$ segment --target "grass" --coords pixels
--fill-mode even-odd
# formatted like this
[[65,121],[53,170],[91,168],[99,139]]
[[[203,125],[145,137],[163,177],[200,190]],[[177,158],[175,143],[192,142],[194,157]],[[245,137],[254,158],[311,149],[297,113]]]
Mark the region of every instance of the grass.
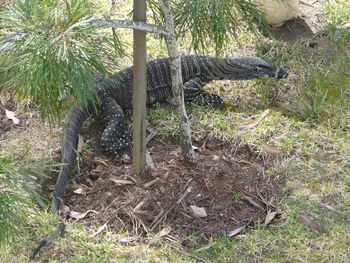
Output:
[[[285,156],[266,171],[266,177],[283,179],[284,198],[279,205],[281,215],[266,227],[258,222],[254,222],[254,227],[238,236],[233,240],[225,236],[213,240],[212,246],[197,252],[193,251],[206,245],[201,238],[194,236],[188,237],[195,247],[191,253],[210,262],[348,262],[350,255],[350,121],[350,77],[349,73],[350,59],[349,42],[350,36],[348,31],[335,27],[350,22],[348,14],[349,4],[345,1],[323,1],[325,13],[325,36],[321,36],[326,44],[325,49],[311,50],[307,47],[307,39],[287,44],[276,41],[268,41],[249,34],[240,38],[245,43],[256,44],[254,52],[289,68],[290,76],[287,80],[278,81],[265,79],[257,81],[243,82],[215,82],[207,89],[218,93],[224,97],[228,107],[222,110],[216,110],[194,106],[190,106],[189,113],[192,124],[194,138],[200,138],[207,134],[227,140],[238,146],[248,146],[259,155],[260,151],[257,143],[259,139],[284,151]],[[126,233],[114,233],[107,229],[95,237],[90,237],[99,227],[87,227],[79,223],[69,223],[66,234],[43,252],[42,258],[53,262],[196,262],[196,258],[183,255],[157,236],[151,236],[140,242],[126,244],[120,241],[131,237]],[[1,155],[36,161],[46,156],[48,147],[57,148],[58,137],[56,132],[48,136],[43,126],[35,122],[26,132],[10,136],[5,142],[1,142]],[[25,244],[16,250],[10,247],[1,248],[2,262],[28,262],[27,256],[38,241],[53,229],[58,222],[52,215],[42,212],[35,215],[29,225],[30,235]],[[165,138],[176,134],[175,113],[171,107],[157,106],[151,109],[149,115],[150,120],[160,134]],[[302,211],[315,218],[324,229],[325,233],[318,233],[300,221],[299,216]],[[238,126],[251,122],[251,116],[260,115],[267,107],[271,112],[253,129],[237,129]],[[19,154],[17,145],[28,149],[27,154]],[[158,40],[152,40],[152,50],[156,51]],[[231,197],[239,202],[240,197],[237,193]],[[40,141],[38,145],[33,138]]]

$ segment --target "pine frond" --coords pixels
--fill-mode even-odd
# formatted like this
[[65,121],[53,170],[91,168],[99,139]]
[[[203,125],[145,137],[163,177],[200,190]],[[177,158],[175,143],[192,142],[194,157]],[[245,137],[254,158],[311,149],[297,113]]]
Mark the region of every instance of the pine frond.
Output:
[[95,93],[94,76],[97,72],[104,76],[114,60],[116,52],[121,52],[122,46],[117,37],[111,38],[104,32],[98,30],[90,22],[99,16],[98,10],[93,1],[79,0],[67,0],[63,1],[51,0],[16,0],[4,8],[0,14],[1,30],[3,36],[0,40],[0,69],[2,86],[13,89],[21,99],[28,99],[40,105],[42,117],[48,117],[52,122],[58,117],[72,96],[76,97],[84,106]]
[[26,230],[29,218],[33,215],[34,209],[37,203],[43,206],[45,205],[44,201],[39,195],[36,188],[38,184],[37,180],[43,176],[43,169],[50,168],[47,166],[40,167],[29,164],[18,167],[13,163],[8,160],[0,158],[0,246],[9,245],[14,245],[20,238]]

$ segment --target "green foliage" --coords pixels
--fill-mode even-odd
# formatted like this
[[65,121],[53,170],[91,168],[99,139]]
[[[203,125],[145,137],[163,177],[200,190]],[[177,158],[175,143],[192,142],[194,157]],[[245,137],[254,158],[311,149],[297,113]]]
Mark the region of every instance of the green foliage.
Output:
[[28,99],[39,103],[42,117],[48,117],[52,120],[60,114],[72,94],[81,102],[86,105],[88,99],[94,96],[95,91],[93,77],[95,73],[106,74],[106,65],[112,61],[111,56],[115,47],[121,47],[112,39],[108,39],[105,33],[99,31],[90,24],[91,20],[96,18],[98,14],[97,8],[92,1],[81,0],[77,1],[69,0],[65,1],[49,0],[28,0],[22,1],[16,0],[10,5],[6,6],[0,15],[2,37],[0,41],[0,62],[1,82],[3,86],[14,90],[21,99]]
[[334,24],[342,24],[349,23],[350,21],[350,11],[349,13],[350,7],[350,2],[347,0],[324,0],[324,11],[328,21]]
[[33,214],[34,200],[42,205],[44,205],[43,201],[34,189],[35,185],[35,178],[42,175],[41,170],[43,169],[32,165],[25,165],[19,168],[7,160],[3,159],[0,159],[0,246],[14,244],[25,231],[28,220]]
[[[94,76],[97,72],[105,76],[112,67],[114,59],[123,48],[122,43],[113,29],[113,34],[97,29],[96,20],[108,17],[112,14],[102,13],[95,1],[75,0],[59,1],[55,0],[14,0],[0,12],[0,33],[2,37],[0,41],[0,74],[1,88],[12,89],[20,99],[26,99],[39,104],[42,117],[54,122],[72,101],[76,99],[84,105],[95,95]],[[259,12],[253,4],[247,0],[204,1],[204,0],[191,1],[173,0],[174,14],[177,32],[179,36],[184,36],[190,33],[194,49],[204,51],[209,46],[214,46],[218,55],[222,49],[233,38],[237,39],[236,34],[242,27],[254,29],[252,22],[255,18],[262,20]],[[163,19],[159,1],[149,1],[149,8],[155,13],[155,21],[161,23]],[[242,26],[241,20],[247,21]]]
[[302,117],[314,119],[322,123],[327,123],[333,126],[340,126],[347,127],[349,124],[349,115],[350,109],[349,105],[350,93],[350,76],[348,73],[348,68],[350,64],[350,58],[345,56],[342,58],[334,58],[333,65],[327,68],[327,72],[321,73],[315,73],[309,76],[308,84],[308,88],[303,90],[300,99],[300,113]]
[[[237,1],[227,0],[222,1],[214,0],[209,1],[203,0],[198,0],[196,1],[184,1],[180,4],[174,5],[176,7],[174,12],[175,18],[176,30],[179,35],[190,32],[193,46],[195,50],[206,50],[208,46],[214,46],[216,54],[220,54],[224,46],[233,38],[237,39],[237,31],[247,26],[254,30],[253,22],[256,17],[260,21],[262,20],[260,12],[256,8],[250,1],[242,0]],[[242,23],[244,20],[246,24]]]
[[349,29],[350,17],[350,2],[345,0],[324,0],[324,5],[323,7],[326,19],[327,24],[325,28],[327,33],[333,37],[337,43],[345,47],[348,47],[350,40],[350,33]]
[[[172,3],[174,16],[175,30],[179,37],[187,37],[189,33],[191,39],[191,43],[195,51],[207,51],[208,47],[214,47],[216,54],[221,54],[223,48],[233,39],[238,39],[238,34],[240,30],[249,28],[251,30],[255,31],[255,25],[252,23],[257,20],[266,28],[267,25],[260,12],[254,4],[248,0],[195,0],[190,1],[182,0],[173,0]],[[153,12],[156,23],[163,23],[163,15],[160,7],[157,1],[150,0],[149,6]]]

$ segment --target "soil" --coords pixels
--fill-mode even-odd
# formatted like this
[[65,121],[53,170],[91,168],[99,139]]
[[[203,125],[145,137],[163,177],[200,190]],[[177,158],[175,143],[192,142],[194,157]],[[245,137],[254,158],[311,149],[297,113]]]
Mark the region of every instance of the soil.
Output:
[[[107,156],[102,153],[97,143],[93,143],[92,148],[95,155],[81,154],[82,161],[80,174],[68,188],[65,193],[64,199],[66,205],[62,211],[68,217],[76,212],[82,214],[92,210],[97,212],[90,212],[81,220],[85,226],[101,226],[107,222],[109,228],[119,232],[122,228],[130,233],[141,236],[149,232],[156,233],[162,229],[167,228],[170,235],[181,240],[192,234],[196,234],[204,238],[209,238],[228,233],[242,226],[247,226],[256,221],[264,222],[266,216],[269,211],[277,211],[281,193],[279,189],[281,183],[272,178],[264,178],[262,173],[264,166],[260,157],[255,155],[248,149],[243,148],[238,150],[231,147],[230,143],[212,139],[207,139],[197,143],[198,162],[196,166],[188,166],[183,163],[181,152],[177,143],[172,140],[163,141],[155,136],[150,142],[147,147],[155,164],[155,168],[147,170],[141,178],[134,177],[131,163],[121,163],[111,156]],[[206,216],[200,217],[192,210],[191,205],[205,210]]]

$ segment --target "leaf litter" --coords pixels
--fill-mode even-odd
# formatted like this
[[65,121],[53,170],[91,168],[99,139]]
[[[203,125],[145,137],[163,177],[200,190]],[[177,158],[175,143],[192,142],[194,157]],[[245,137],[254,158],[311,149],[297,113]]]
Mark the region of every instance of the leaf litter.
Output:
[[[232,152],[229,143],[214,139],[206,140],[206,147],[198,151],[198,162],[196,166],[188,166],[183,163],[180,150],[176,142],[169,141],[159,144],[160,139],[149,141],[148,150],[154,162],[155,166],[150,173],[146,173],[143,177],[135,178],[130,163],[118,163],[113,156],[104,155],[98,145],[94,145],[94,155],[83,154],[80,176],[76,178],[78,185],[89,185],[89,191],[82,194],[77,194],[68,188],[63,199],[70,210],[64,213],[68,216],[73,213],[73,217],[79,217],[80,222],[87,226],[93,226],[99,228],[93,235],[97,235],[107,227],[114,231],[124,230],[142,236],[147,235],[150,231],[156,233],[165,232],[171,237],[181,241],[190,235],[195,234],[209,240],[214,237],[225,234],[233,237],[249,229],[251,220],[257,220],[263,223],[270,224],[274,217],[281,194],[279,187],[279,182],[272,178],[264,179],[259,169],[255,166],[242,163],[233,160],[245,160],[250,163],[262,165],[262,161],[258,154],[254,155],[248,149],[242,148],[238,150],[232,158],[228,158],[227,152]],[[242,200],[238,202],[233,195],[240,191]],[[204,142],[198,142],[199,148]],[[105,161],[96,163],[96,159]],[[269,202],[265,200],[274,200]]]

